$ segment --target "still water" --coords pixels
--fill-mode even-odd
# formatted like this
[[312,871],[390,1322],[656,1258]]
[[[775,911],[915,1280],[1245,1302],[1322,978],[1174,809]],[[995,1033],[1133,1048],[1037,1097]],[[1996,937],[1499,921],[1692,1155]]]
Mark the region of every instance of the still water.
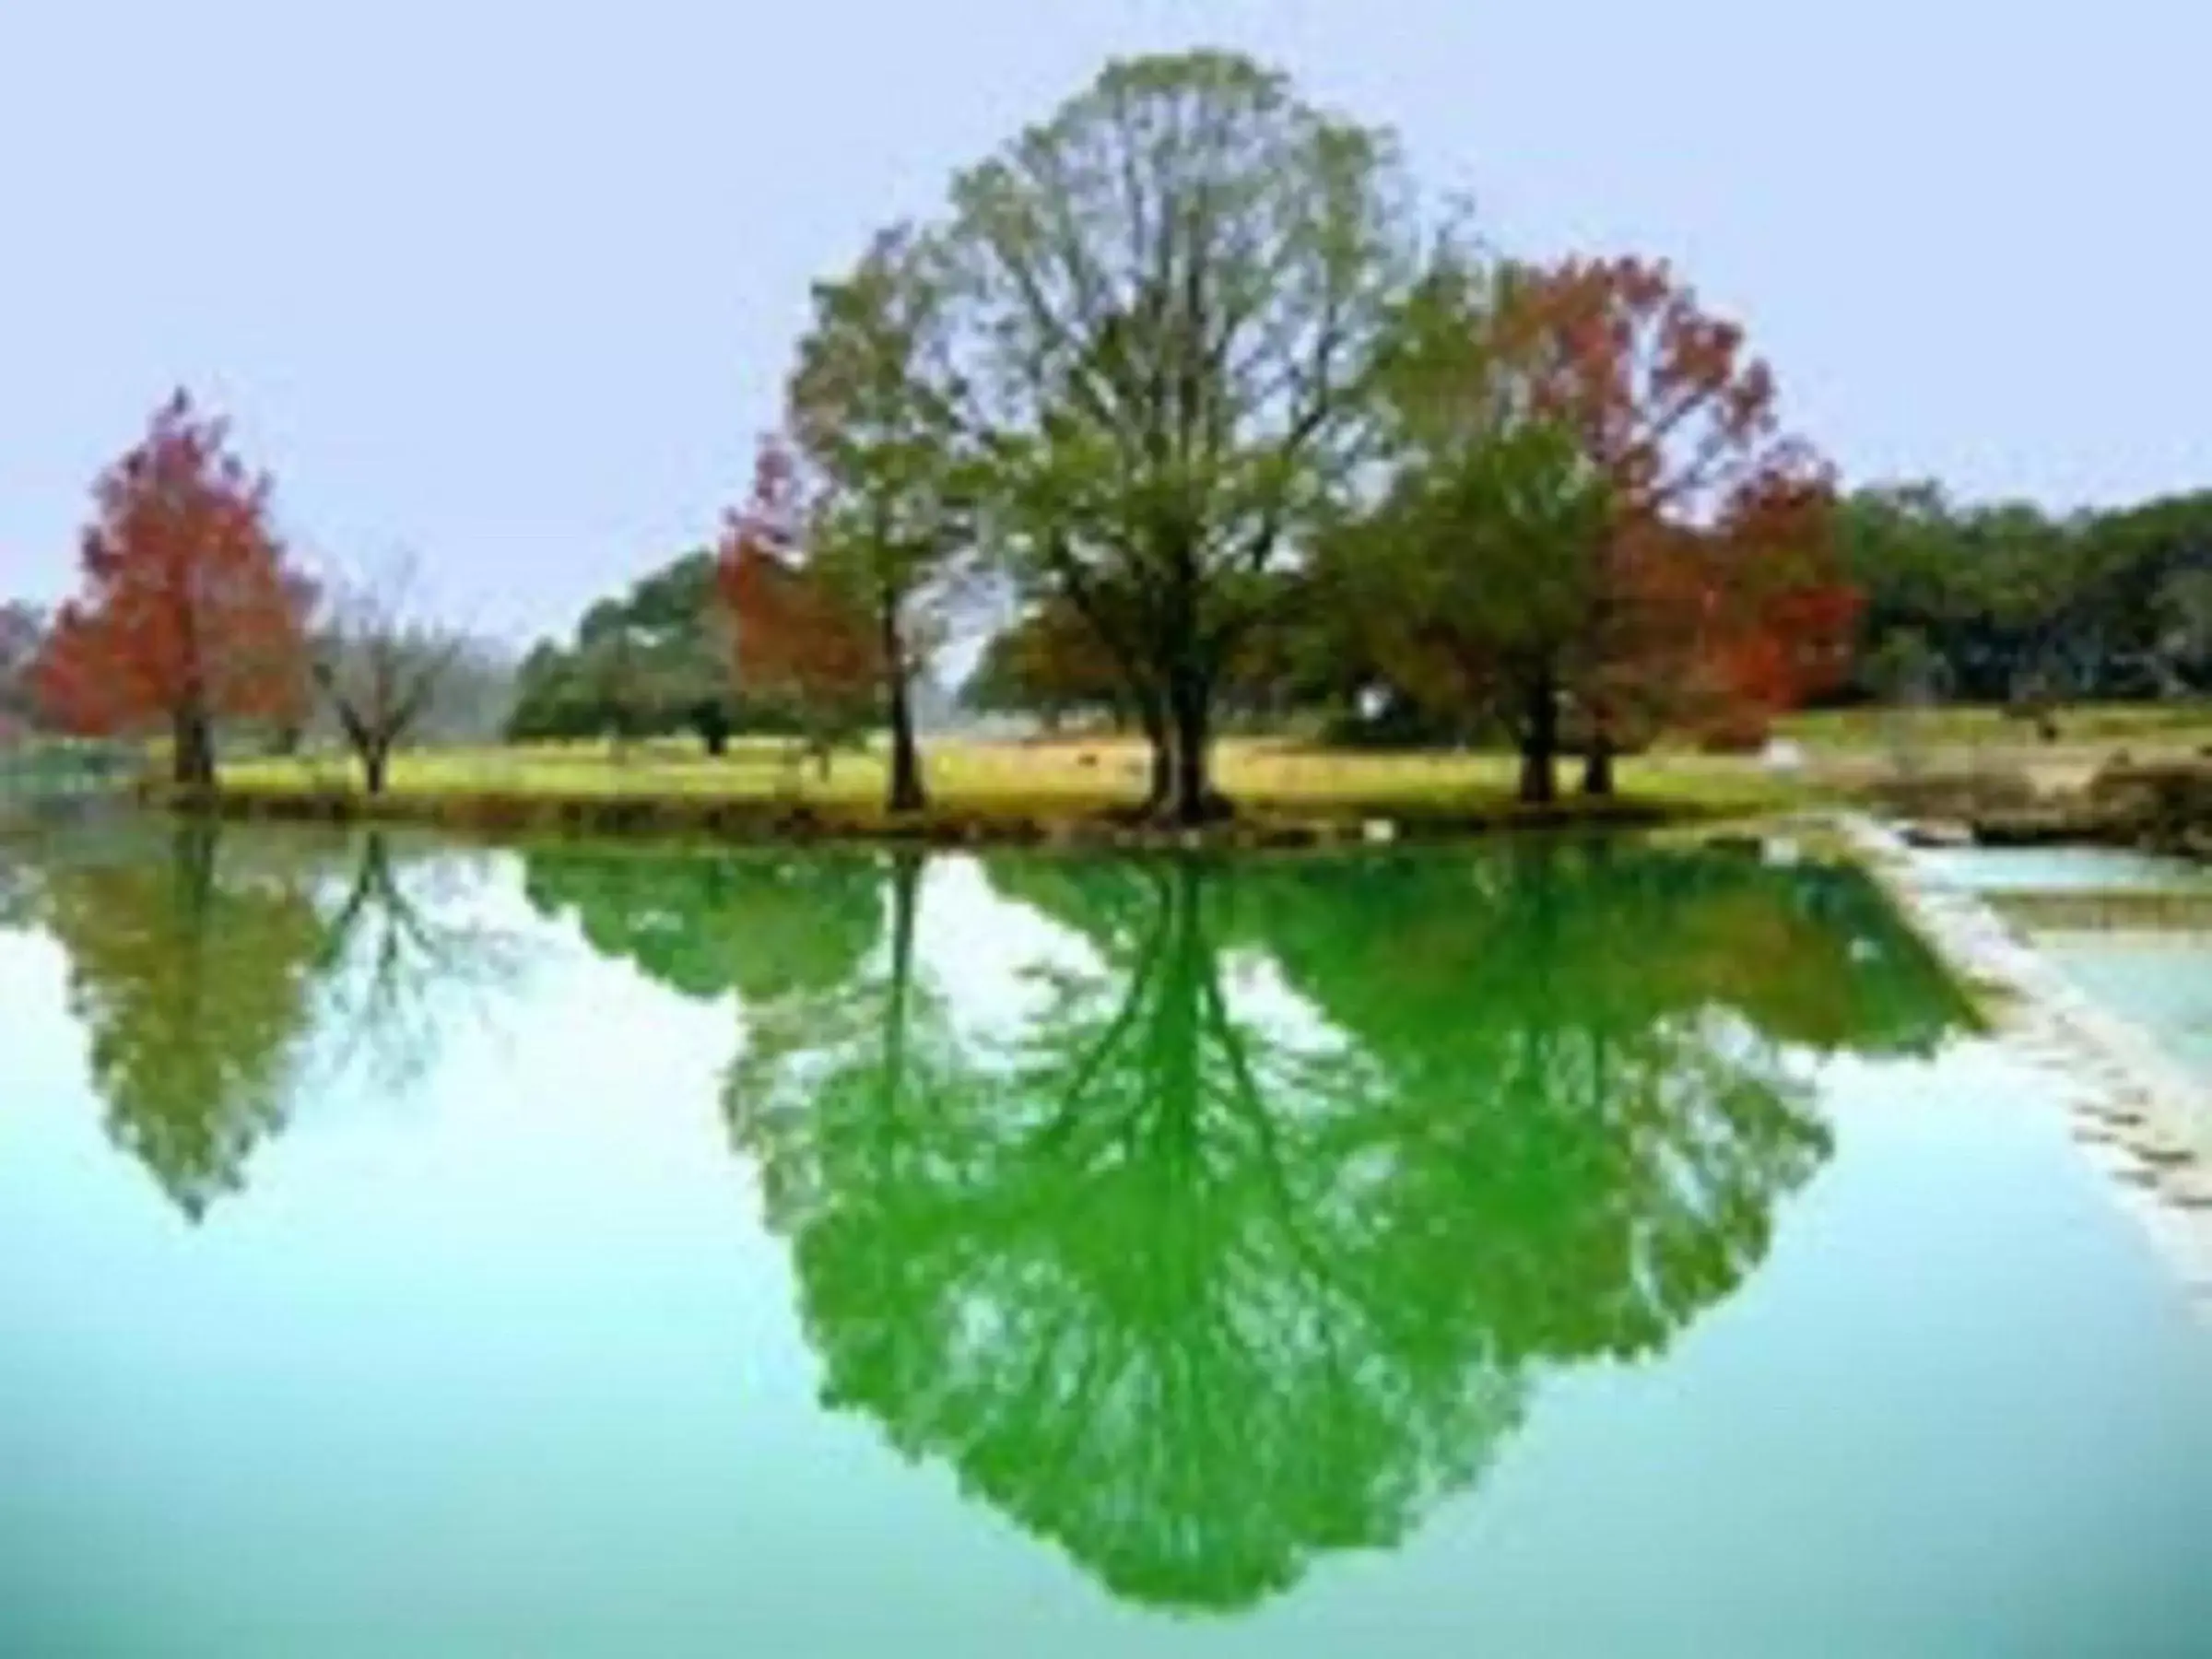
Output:
[[1927,851],[1913,855],[1936,880],[1984,897],[2090,997],[2147,1033],[2168,1057],[2212,1085],[2212,867],[2183,859],[2113,849],[2082,847]]
[[2212,1649],[2212,1338],[2077,1152],[2047,1086],[1981,1037],[1947,979],[1855,873],[1733,853],[1595,845],[1236,862],[694,853],[577,842],[501,853],[311,834],[206,834],[100,821],[0,848],[0,1653],[14,1655],[1196,1654],[2185,1654]]

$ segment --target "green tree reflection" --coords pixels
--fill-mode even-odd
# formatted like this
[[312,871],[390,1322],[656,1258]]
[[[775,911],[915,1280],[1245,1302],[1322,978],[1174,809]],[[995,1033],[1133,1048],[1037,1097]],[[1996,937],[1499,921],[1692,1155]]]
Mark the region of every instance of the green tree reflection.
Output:
[[1406,1229],[1467,1269],[1466,1288],[1490,1311],[1503,1354],[1554,1360],[1646,1353],[1735,1285],[1766,1252],[1774,1205],[1827,1156],[1830,1137],[1787,1052],[1924,1053],[1964,1022],[1967,1009],[1947,976],[1854,872],[1779,869],[1748,858],[1596,845],[1505,849],[1478,861],[1404,855],[1275,869],[1245,882],[1244,913],[1291,985],[1384,1071],[1391,1104],[1371,1147]]
[[1818,1166],[1830,1143],[1792,1048],[1849,1046],[1875,1009],[1874,1047],[1933,1041],[1952,1017],[1883,983],[1893,939],[1837,936],[1797,877],[1748,862],[1627,853],[1292,863],[1006,861],[992,883],[1081,937],[1080,961],[1033,975],[1034,1006],[1010,1033],[961,1035],[916,943],[924,882],[904,865],[883,877],[892,945],[733,1067],[728,1104],[735,1139],[762,1160],[773,1223],[791,1236],[806,1321],[833,1406],[866,1411],[907,1456],[945,1458],[972,1491],[1064,1548],[1117,1595],[1159,1606],[1231,1611],[1289,1585],[1321,1552],[1390,1545],[1484,1465],[1543,1365],[1653,1351],[1738,1282],[1765,1251],[1774,1206]]
[[797,989],[833,989],[846,979],[878,938],[882,918],[877,861],[850,853],[775,853],[683,852],[564,842],[530,849],[524,888],[534,909],[546,917],[574,916],[588,944],[602,955],[629,962],[658,983],[702,1001],[735,991],[749,1001],[777,999]]
[[311,1012],[312,980],[324,935],[308,888],[297,881],[218,873],[218,836],[210,824],[184,822],[173,827],[160,853],[87,860],[57,855],[43,872],[41,917],[69,956],[70,1007],[88,1030],[92,1079],[107,1103],[109,1134],[145,1166],[189,1218],[199,1220],[217,1198],[240,1187],[250,1153],[284,1121],[293,1061]]

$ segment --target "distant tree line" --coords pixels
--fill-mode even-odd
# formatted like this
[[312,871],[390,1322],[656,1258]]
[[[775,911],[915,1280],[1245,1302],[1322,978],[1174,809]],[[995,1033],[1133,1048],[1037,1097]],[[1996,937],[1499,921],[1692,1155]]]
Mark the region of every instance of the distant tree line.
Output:
[[1865,602],[1847,693],[1863,699],[1901,696],[2031,707],[2060,699],[2141,699],[2212,693],[2212,491],[2160,499],[2126,508],[2053,517],[2030,503],[1957,505],[1933,482],[1862,489],[1842,502],[1837,528],[1845,570]]
[[522,661],[507,733],[516,740],[609,737],[618,740],[686,733],[696,735],[709,753],[721,754],[735,730],[789,728],[787,712],[740,699],[733,672],[726,618],[715,596],[715,561],[711,550],[686,554],[585,612],[569,642],[541,641]]

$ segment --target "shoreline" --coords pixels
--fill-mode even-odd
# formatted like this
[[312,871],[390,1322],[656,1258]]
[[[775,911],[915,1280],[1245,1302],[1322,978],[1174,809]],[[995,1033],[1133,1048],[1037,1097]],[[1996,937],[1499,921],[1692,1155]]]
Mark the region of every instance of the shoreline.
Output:
[[670,793],[472,791],[403,792],[371,797],[351,790],[231,789],[194,796],[156,785],[137,791],[137,803],[159,811],[229,820],[418,828],[465,835],[598,835],[626,839],[712,841],[738,845],[1062,848],[1088,850],[1321,848],[1485,840],[1502,835],[1696,828],[1755,820],[1784,808],[1777,800],[1630,794],[1594,799],[1570,795],[1544,807],[1481,798],[1462,804],[1432,800],[1348,797],[1315,802],[1259,798],[1240,802],[1233,815],[1196,828],[1160,824],[1085,800],[938,805],[912,814],[890,815],[869,804]]
[[2071,1139],[2117,1205],[2132,1216],[2178,1280],[2198,1322],[2212,1325],[2212,1087],[2170,1055],[2154,1035],[2092,997],[1980,894],[1944,883],[1919,866],[1904,836],[1864,815],[1849,813],[1841,819],[1845,843],[1905,918],[1959,977],[1986,1021],[1988,1036],[2057,1085]]
[[161,785],[144,785],[117,798],[160,813],[238,821],[406,828],[496,840],[537,835],[794,848],[1026,849],[1069,852],[1341,850],[1388,845],[1475,843],[1507,836],[1679,832],[1725,841],[1777,830],[1821,845],[1863,869],[1951,972],[1981,1018],[1985,1037],[2055,1083],[2071,1139],[2115,1203],[2133,1217],[2178,1280],[2196,1319],[2212,1324],[2212,1085],[2173,1059],[2153,1035],[2095,999],[1979,893],[1947,883],[1916,861],[1910,830],[1847,804],[1635,794],[1593,800],[1571,795],[1543,808],[1496,799],[1456,804],[1411,799],[1245,800],[1235,816],[1196,829],[1142,823],[1093,802],[1037,800],[942,806],[894,818],[867,804],[700,794],[466,791],[398,793],[372,798],[349,790],[233,790],[187,797]]

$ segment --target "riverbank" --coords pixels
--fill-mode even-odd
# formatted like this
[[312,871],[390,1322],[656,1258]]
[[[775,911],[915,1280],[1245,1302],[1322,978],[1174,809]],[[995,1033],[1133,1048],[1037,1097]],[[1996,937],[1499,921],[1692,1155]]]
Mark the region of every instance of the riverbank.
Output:
[[1527,806],[1500,794],[1456,801],[1408,795],[1351,795],[1333,801],[1240,799],[1231,817],[1194,830],[1143,821],[1118,801],[947,800],[918,812],[893,815],[861,803],[708,796],[700,794],[478,791],[391,793],[374,798],[351,791],[260,788],[188,796],[157,788],[141,795],[149,805],[232,820],[410,826],[473,835],[552,834],[706,840],[740,844],[897,843],[950,847],[1030,846],[1118,848],[1200,845],[1231,848],[1320,847],[1390,841],[1431,841],[1516,832],[1603,829],[1648,830],[1723,823],[1760,816],[1797,804],[1796,797],[1772,791],[1632,792],[1601,799],[1571,795],[1547,806]]
[[1927,942],[1943,956],[1976,997],[1993,1036],[2026,1065],[2052,1077],[2064,1092],[2068,1132],[2183,1281],[2199,1317],[2212,1324],[2212,1088],[2173,1058],[2151,1034],[2081,990],[2056,963],[1972,890],[1947,884],[1930,872],[1900,833],[1855,816],[1844,821],[1844,841]]
[[[1990,711],[1949,710],[1884,721],[1862,712],[1794,715],[1779,730],[1788,747],[1772,761],[1667,747],[1621,761],[1619,797],[1592,802],[1573,793],[1576,765],[1561,764],[1562,799],[1535,809],[1515,803],[1513,757],[1495,752],[1393,752],[1331,747],[1287,736],[1230,736],[1217,746],[1217,780],[1238,811],[1198,839],[1230,845],[1328,845],[1379,836],[1447,838],[1524,829],[1692,825],[1809,806],[1866,805],[1958,843],[2120,842],[2202,854],[2212,841],[2212,765],[2200,754],[2212,729],[2159,708],[2070,712],[2064,742],[2030,741]],[[885,812],[886,758],[880,744],[835,753],[826,770],[798,764],[780,740],[741,739],[715,758],[683,741],[591,742],[415,750],[395,757],[388,793],[366,798],[351,759],[341,751],[229,762],[213,800],[177,803],[232,818],[428,825],[456,831],[648,834],[746,841],[894,841],[949,845],[1142,844],[1191,839],[1135,823],[1149,765],[1141,741],[1093,733],[1053,739],[936,737],[925,752],[932,806],[895,817]],[[157,784],[144,798],[175,800]]]
[[2121,756],[2073,788],[2041,794],[2014,779],[1926,780],[1870,789],[1867,797],[1908,820],[1908,839],[1924,845],[1977,845],[1992,847],[2108,846],[2212,862],[2212,759],[2194,757],[2145,763]]

